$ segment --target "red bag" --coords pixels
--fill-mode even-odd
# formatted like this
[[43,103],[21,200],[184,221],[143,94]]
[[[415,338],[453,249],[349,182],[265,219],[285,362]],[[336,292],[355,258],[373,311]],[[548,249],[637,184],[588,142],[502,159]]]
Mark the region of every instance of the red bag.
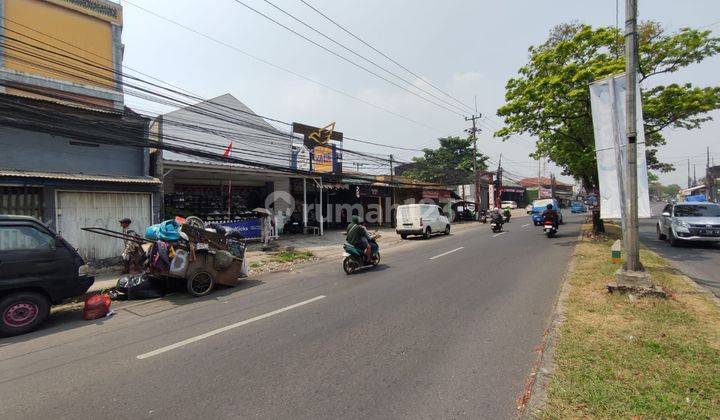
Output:
[[104,294],[100,295],[95,295],[91,296],[85,300],[84,304],[83,315],[83,319],[88,320],[92,320],[100,318],[105,317],[109,311],[111,300],[108,294]]

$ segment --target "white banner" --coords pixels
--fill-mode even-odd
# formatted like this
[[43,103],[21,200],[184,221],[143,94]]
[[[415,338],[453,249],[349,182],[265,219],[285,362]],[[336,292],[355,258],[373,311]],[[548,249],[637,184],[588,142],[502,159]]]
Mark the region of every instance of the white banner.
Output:
[[[595,82],[590,85],[591,104],[600,192],[601,218],[617,219],[622,218],[622,211],[629,205],[620,206],[625,199],[622,195],[625,189],[623,185],[626,168],[626,119],[625,104],[626,78],[624,74]],[[642,115],[642,108],[640,92],[638,87],[637,96],[637,168],[638,190],[638,218],[651,218],[650,208],[646,159],[645,150],[644,123]]]

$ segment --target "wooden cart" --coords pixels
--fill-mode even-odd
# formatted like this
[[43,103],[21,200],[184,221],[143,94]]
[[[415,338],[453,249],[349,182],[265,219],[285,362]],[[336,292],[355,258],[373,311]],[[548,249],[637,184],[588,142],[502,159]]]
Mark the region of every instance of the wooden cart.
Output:
[[[175,251],[184,250],[189,256],[183,270],[171,270],[167,268],[159,268],[147,263],[147,270],[151,275],[172,281],[183,280],[189,294],[196,297],[208,295],[217,284],[229,286],[235,286],[242,280],[241,276],[244,256],[244,251],[238,257],[228,252],[228,248],[234,245],[221,235],[188,225],[183,225],[182,230],[190,239],[172,243]],[[155,241],[102,228],[90,227],[82,230],[115,238],[134,241],[142,245],[145,252],[149,256],[148,248],[155,245]],[[240,247],[244,250],[244,244],[236,242]]]

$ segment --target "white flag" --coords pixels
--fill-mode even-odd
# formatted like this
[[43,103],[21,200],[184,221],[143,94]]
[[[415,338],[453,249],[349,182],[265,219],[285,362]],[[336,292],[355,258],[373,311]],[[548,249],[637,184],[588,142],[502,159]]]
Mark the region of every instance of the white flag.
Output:
[[[626,129],[625,95],[626,89],[626,79],[625,74],[597,81],[590,85],[590,91],[593,123],[600,192],[601,218],[622,218],[622,210],[628,206],[628,201],[624,207],[620,204],[627,199],[622,196],[626,169],[626,146],[627,142]],[[642,115],[642,106],[640,92],[638,86],[637,95],[637,169],[638,191],[638,218],[651,218],[650,208],[646,158],[645,153],[644,121]]]

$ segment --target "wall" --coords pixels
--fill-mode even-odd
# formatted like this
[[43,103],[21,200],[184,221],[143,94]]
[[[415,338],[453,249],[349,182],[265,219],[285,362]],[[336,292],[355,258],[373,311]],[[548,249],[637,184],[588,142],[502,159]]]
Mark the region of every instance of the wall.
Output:
[[72,145],[69,138],[53,136],[48,134],[8,127],[0,127],[0,148],[3,152],[0,156],[0,168],[41,171],[79,173],[130,176],[143,176],[148,175],[148,153],[147,149],[100,144],[95,147]]
[[[113,73],[121,68],[122,58],[121,32],[122,26],[122,7],[118,4],[102,0],[0,0],[0,7],[5,18],[0,34],[14,39],[7,39],[7,47],[1,51],[0,67],[4,67],[0,75],[5,80],[16,82],[19,75],[32,76],[24,81],[41,91],[53,95],[66,91],[88,98],[92,98],[89,102],[121,109],[122,96],[112,95],[113,91],[121,92],[119,80]],[[8,87],[6,93],[31,96],[21,90]],[[12,51],[13,46],[44,57],[33,57],[18,51]],[[43,48],[50,51],[43,51],[33,47]],[[79,68],[72,69],[68,65]]]

